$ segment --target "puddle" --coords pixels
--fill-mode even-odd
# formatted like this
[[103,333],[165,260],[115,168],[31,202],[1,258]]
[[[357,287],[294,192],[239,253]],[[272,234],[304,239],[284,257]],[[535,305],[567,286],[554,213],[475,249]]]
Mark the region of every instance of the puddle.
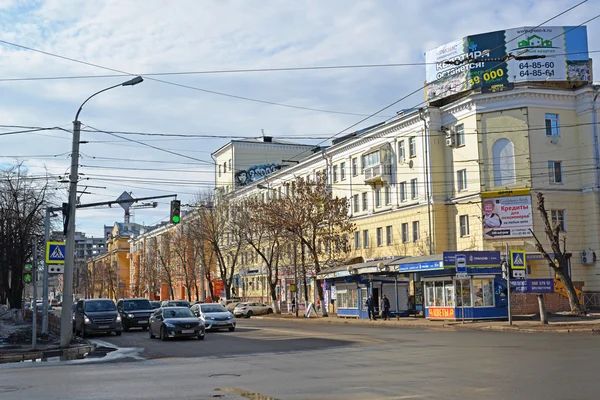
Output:
[[[237,388],[218,388],[215,390],[228,393],[232,393],[250,400],[280,400],[280,399],[266,395]],[[224,397],[221,395],[214,395],[215,398]]]

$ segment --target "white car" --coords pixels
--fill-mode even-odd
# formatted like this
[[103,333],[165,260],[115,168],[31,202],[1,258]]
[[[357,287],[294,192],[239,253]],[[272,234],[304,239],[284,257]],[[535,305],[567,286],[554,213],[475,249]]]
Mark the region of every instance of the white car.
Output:
[[236,316],[241,316],[250,317],[254,315],[269,314],[273,314],[273,308],[265,303],[251,302],[246,302],[237,304],[234,310],[233,314]]
[[232,333],[236,327],[236,322],[233,314],[226,309],[223,305],[216,303],[205,303],[203,304],[196,304],[191,307],[191,311],[204,322],[206,330],[228,329]]

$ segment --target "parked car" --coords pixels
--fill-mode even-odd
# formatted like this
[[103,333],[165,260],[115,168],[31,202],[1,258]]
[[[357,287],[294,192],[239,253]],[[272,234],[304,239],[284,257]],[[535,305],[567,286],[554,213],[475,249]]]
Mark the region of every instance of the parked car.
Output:
[[180,337],[195,337],[200,340],[203,340],[205,336],[205,326],[201,319],[195,316],[193,312],[188,307],[162,307],[155,311],[150,318],[149,335],[151,339],[157,336],[164,341],[169,338]]
[[58,307],[59,303],[57,299],[53,298],[55,299],[51,299],[50,304],[54,307]]
[[114,332],[119,337],[122,332],[122,326],[121,317],[118,312],[115,303],[109,299],[84,299],[77,302],[75,314],[75,332],[83,337],[93,333],[110,333]]
[[225,307],[227,310],[233,312],[233,311],[237,305],[243,303],[241,300],[240,301],[236,301],[228,303]]
[[223,305],[219,304],[196,304],[191,307],[191,311],[204,322],[205,328],[207,330],[227,329],[232,333],[236,327],[236,323],[234,315],[226,309]]
[[239,303],[234,309],[233,315],[237,316],[241,316],[250,317],[254,315],[269,314],[273,313],[272,307],[268,305],[263,303],[253,302],[247,302],[243,303]]
[[166,300],[161,303],[161,307],[190,307],[190,303],[188,301],[182,300]]
[[143,330],[147,329],[149,323],[149,319],[153,311],[149,300],[142,298],[136,298],[134,299],[120,299],[117,303],[117,309],[121,317],[123,329],[126,333],[131,328],[141,327]]
[[161,307],[161,302],[159,301],[150,301],[150,303],[153,311],[154,310],[155,310]]
[[[43,302],[40,302],[36,303],[36,312],[39,313],[43,312]],[[54,309],[53,308],[51,304],[49,302],[48,306],[48,310],[50,311]]]
[[25,302],[24,304],[25,310],[27,310],[31,309],[31,302]]

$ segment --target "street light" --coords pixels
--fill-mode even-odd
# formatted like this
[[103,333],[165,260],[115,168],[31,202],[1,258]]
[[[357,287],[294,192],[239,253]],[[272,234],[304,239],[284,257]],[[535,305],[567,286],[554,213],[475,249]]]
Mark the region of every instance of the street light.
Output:
[[67,225],[66,236],[65,263],[63,279],[63,304],[61,316],[61,324],[60,347],[66,347],[70,344],[72,331],[71,327],[73,295],[72,291],[74,262],[74,238],[77,188],[79,153],[80,136],[81,124],[79,120],[79,115],[83,107],[90,99],[99,94],[120,86],[133,86],[144,81],[140,75],[123,83],[106,88],[95,93],[90,96],[82,103],[77,112],[73,124],[73,135],[69,192]]

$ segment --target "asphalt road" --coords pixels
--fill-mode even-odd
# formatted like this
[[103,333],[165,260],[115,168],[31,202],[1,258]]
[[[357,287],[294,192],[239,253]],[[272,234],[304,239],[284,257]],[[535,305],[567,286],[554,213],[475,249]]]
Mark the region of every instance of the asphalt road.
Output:
[[[241,320],[237,332],[208,333],[206,341],[180,340],[165,343],[149,339],[146,332],[128,332],[119,337],[100,337],[96,338],[123,347],[125,356],[132,347],[145,360],[98,363],[75,362],[1,366],[0,371],[0,397],[14,400],[31,399],[187,399],[326,399],[540,399],[598,399],[599,381],[600,337],[584,335],[534,334],[492,332],[419,330],[388,327],[319,324],[274,320]],[[242,397],[233,392],[241,390],[264,395]]]

